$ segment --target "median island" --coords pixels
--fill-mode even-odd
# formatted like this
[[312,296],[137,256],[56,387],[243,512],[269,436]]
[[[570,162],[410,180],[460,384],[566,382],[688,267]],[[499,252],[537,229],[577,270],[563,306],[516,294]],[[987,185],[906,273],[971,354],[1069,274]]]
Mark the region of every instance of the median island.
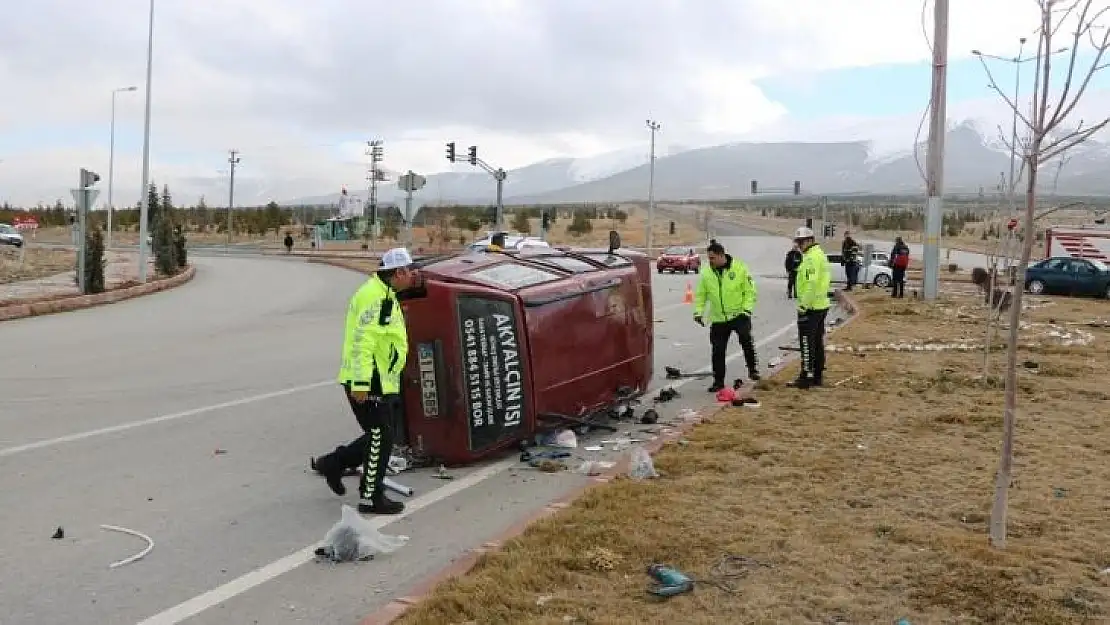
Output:
[[[406,625],[513,623],[889,623],[902,622],[1089,623],[1110,612],[1110,528],[1105,495],[1110,491],[1110,427],[1105,373],[1110,367],[1110,314],[1102,300],[1027,298],[1018,356],[1019,396],[1014,477],[1010,492],[1007,548],[991,548],[987,534],[1002,432],[1004,352],[1000,338],[984,378],[984,304],[969,288],[948,293],[934,306],[868,289],[855,297],[862,315],[830,334],[826,387],[802,392],[783,385],[797,374],[795,364],[757,386],[758,408],[727,408],[709,416],[681,440],[664,446],[653,458],[659,478],[639,481],[624,477],[591,488],[567,508],[534,523],[519,536],[482,556],[472,571],[438,585],[395,623]],[[661,600],[646,591],[657,583],[646,572],[651,564],[665,564],[694,579],[694,591]]]

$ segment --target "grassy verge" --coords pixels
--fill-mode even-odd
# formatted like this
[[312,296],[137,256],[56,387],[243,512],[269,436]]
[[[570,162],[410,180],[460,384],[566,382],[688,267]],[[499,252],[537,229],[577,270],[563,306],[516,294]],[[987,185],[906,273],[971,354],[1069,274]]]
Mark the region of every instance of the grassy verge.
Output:
[[[972,346],[983,339],[980,304],[954,296],[932,307],[871,292],[859,297],[865,316],[830,336],[829,345],[854,348],[829,353],[826,388],[801,392],[781,386],[797,368],[761,384],[761,409],[725,409],[655,456],[661,479],[643,482],[621,479],[591,490],[567,510],[535,524],[461,578],[444,583],[398,622],[407,625],[517,623],[892,623],[902,617],[916,623],[1099,623],[1110,611],[1110,505],[1110,425],[1105,372],[1110,364],[1107,304],[1101,301],[1035,300],[1027,312],[1022,348],[1015,481],[1010,492],[1010,542],[1005,552],[989,548],[986,533],[1001,431],[1002,393],[997,377],[981,378],[982,351],[912,349],[921,345]],[[706,582],[692,593],[661,602],[648,597],[645,567],[654,562],[669,563]],[[994,357],[994,374],[1001,370],[1001,356]]]
[[76,253],[71,250],[65,250],[41,248],[28,248],[22,251],[16,248],[5,247],[0,249],[0,284],[35,279],[49,276],[68,271],[74,271],[76,264]]

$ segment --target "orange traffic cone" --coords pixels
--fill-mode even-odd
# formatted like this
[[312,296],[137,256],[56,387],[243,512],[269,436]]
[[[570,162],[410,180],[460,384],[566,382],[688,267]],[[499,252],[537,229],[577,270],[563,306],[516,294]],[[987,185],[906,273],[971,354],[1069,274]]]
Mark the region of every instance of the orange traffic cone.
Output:
[[683,299],[683,304],[693,304],[694,296],[691,283],[688,281],[685,291]]

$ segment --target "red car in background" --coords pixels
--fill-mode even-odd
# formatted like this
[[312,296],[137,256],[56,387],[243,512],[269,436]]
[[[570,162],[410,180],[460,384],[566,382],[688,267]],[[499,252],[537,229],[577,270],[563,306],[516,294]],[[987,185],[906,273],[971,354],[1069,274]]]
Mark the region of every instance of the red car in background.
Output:
[[700,269],[700,258],[694,247],[675,246],[664,249],[657,261],[657,271],[662,274],[666,271],[687,273],[691,271],[697,273]]

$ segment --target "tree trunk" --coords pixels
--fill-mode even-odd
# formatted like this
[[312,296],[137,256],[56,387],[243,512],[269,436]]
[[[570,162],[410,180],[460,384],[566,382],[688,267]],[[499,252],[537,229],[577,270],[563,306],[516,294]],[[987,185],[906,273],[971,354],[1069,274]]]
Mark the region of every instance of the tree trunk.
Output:
[[1006,359],[1003,433],[1000,463],[996,478],[995,490],[990,522],[990,543],[1000,550],[1006,546],[1008,491],[1012,475],[1014,433],[1017,398],[1017,356],[1024,289],[1025,272],[1031,256],[1034,238],[1031,234],[1034,221],[1038,159],[1041,146],[1041,137],[1036,136],[1028,157],[1029,172],[1026,195],[1025,230],[1020,261],[1017,268],[1009,317],[1009,328]]

